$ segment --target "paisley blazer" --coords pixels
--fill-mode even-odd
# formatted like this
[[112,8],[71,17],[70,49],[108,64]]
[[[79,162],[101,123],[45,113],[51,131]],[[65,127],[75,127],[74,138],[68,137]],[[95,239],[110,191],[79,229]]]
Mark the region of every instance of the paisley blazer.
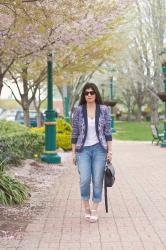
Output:
[[[78,152],[82,151],[85,141],[87,133],[88,123],[87,114],[86,103],[85,105],[81,105],[76,108],[73,114],[72,121],[72,144],[76,144],[76,151]],[[96,107],[95,122],[96,134],[98,138],[99,142],[105,151],[107,151],[107,141],[112,141],[111,121],[111,118],[109,108],[106,106],[97,104]]]

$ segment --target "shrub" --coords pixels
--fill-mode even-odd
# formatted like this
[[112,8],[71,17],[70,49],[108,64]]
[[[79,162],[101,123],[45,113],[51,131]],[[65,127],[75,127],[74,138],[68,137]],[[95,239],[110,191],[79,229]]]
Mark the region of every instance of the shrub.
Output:
[[[61,133],[70,134],[72,133],[72,129],[70,124],[68,123],[63,119],[56,119],[56,133]],[[45,127],[39,127],[41,128],[34,127],[30,129],[32,130],[31,131],[35,133],[37,132],[38,133],[44,133],[45,129]]]
[[17,165],[20,161],[22,159],[29,158],[33,157],[34,154],[40,155],[43,151],[44,137],[42,134],[40,135],[29,132],[23,132],[25,133],[20,133],[8,135],[0,138],[0,161],[6,161],[6,163],[12,163]]
[[5,135],[17,132],[24,132],[29,130],[30,129],[25,126],[20,124],[19,124],[15,122],[2,120],[0,122],[0,137]]
[[59,133],[71,134],[72,133],[72,129],[70,124],[68,123],[63,119],[57,119],[56,122],[56,132]]
[[9,205],[20,204],[27,199],[28,195],[28,190],[26,186],[22,183],[13,178],[8,175],[3,171],[0,171],[0,203],[4,205]]
[[41,151],[41,144],[43,147],[43,141],[41,137],[43,137],[42,135],[40,136],[32,134],[29,129],[22,125],[20,125],[14,122],[0,121],[0,129],[1,127],[0,134],[0,203],[4,205],[10,205],[19,204],[23,202],[28,196],[28,190],[26,186],[22,183],[6,174],[4,170],[6,164],[12,163],[19,164],[20,160],[32,155],[35,152]]
[[[71,125],[64,120],[62,119],[57,119],[56,122],[56,143],[57,148],[61,148],[65,150],[71,150],[71,138],[72,130]],[[44,134],[45,132],[45,128],[43,127],[39,128],[31,128],[32,133]]]
[[[2,132],[1,130],[0,137],[0,162],[7,164],[11,163],[15,164],[19,164],[21,159],[29,158],[34,157],[32,156],[36,154],[39,155],[43,152],[44,138],[43,134],[32,133],[30,129],[18,124],[16,124],[13,122],[0,122],[0,127],[2,124]],[[7,133],[2,133],[6,129]]]
[[32,133],[38,133],[42,134],[45,133],[45,127],[39,127],[41,128],[36,127],[32,127],[31,130]]
[[71,150],[71,136],[70,134],[66,134],[58,133],[56,138],[57,138],[56,144],[57,142],[57,148],[61,148],[65,150]]
[[5,161],[4,159],[1,163],[0,161],[0,171],[4,171],[5,167]]

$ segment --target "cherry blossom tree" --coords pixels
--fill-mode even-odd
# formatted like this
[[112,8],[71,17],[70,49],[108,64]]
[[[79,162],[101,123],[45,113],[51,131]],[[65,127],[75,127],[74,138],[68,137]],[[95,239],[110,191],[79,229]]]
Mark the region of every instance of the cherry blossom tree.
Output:
[[118,19],[120,20],[121,16],[124,12],[129,1],[110,1],[106,3],[105,1],[99,1],[97,2],[93,0],[86,1],[78,0],[64,0],[32,1],[13,1],[1,0],[0,5],[1,9],[0,20],[0,69],[1,77],[0,90],[2,87],[2,79],[16,58],[25,57],[31,55],[41,54],[44,51],[52,50],[58,54],[62,50],[64,54],[68,52],[71,46],[81,46],[91,39],[94,39],[105,34],[110,32],[110,26],[114,24]]
[[[0,82],[0,93],[3,86],[3,79],[7,72],[9,72],[13,79],[22,79],[23,86],[28,83],[21,77],[22,74],[15,71],[16,66],[21,65],[22,61],[24,66],[29,65],[28,58],[31,58],[30,61],[36,60],[36,57],[44,58],[49,51],[54,51],[55,53],[56,66],[59,66],[58,70],[66,68],[70,73],[73,71],[87,71],[94,70],[95,66],[104,54],[99,52],[105,49],[105,53],[111,53],[110,48],[106,50],[105,42],[104,38],[112,33],[112,37],[108,37],[110,45],[113,39],[114,32],[120,25],[123,21],[125,12],[128,5],[132,1],[99,1],[91,0],[87,1],[79,0],[62,0],[32,1],[28,0],[22,1],[18,0],[14,1],[1,0],[0,5],[2,10],[0,16]],[[86,53],[87,46],[96,40],[101,41],[96,43],[91,56]],[[28,70],[24,68],[24,74],[28,74]],[[87,60],[91,61],[88,68]],[[34,79],[40,78],[40,72],[39,76]],[[80,58],[80,54],[82,54],[82,58]],[[103,38],[103,44],[101,43]]]
[[[22,60],[21,62],[13,64],[13,65],[9,71],[9,75],[10,83],[9,85],[9,81],[4,81],[4,84],[9,87],[15,99],[20,105],[21,106],[24,113],[24,122],[26,126],[29,126],[29,112],[30,106],[35,100],[36,94],[39,91],[42,81],[43,83],[46,77],[46,66],[41,62],[36,60],[36,61],[31,62],[26,60],[26,62]],[[18,88],[17,89],[18,94],[16,95],[14,89]]]

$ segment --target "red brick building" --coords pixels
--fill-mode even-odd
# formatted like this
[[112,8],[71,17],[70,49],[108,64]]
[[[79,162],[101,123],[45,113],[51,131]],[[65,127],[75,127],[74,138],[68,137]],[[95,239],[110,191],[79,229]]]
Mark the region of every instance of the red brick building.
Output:
[[58,115],[63,116],[64,115],[63,108],[63,104],[62,100],[54,100],[53,103],[53,108],[57,113],[58,111]]

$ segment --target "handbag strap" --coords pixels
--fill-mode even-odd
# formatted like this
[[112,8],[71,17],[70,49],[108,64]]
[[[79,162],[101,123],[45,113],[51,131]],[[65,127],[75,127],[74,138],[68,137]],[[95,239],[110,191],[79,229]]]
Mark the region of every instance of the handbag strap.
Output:
[[108,212],[108,204],[107,191],[107,187],[104,186],[104,190],[105,198],[105,208],[107,214]]
[[105,165],[105,169],[107,169],[109,164],[111,163],[107,158]]
[[[105,182],[104,185],[104,189],[105,203],[105,208],[107,214],[108,212],[108,202],[107,191],[107,187],[105,186]],[[111,162],[108,160],[106,160],[105,169],[105,171],[108,167],[108,164]]]

